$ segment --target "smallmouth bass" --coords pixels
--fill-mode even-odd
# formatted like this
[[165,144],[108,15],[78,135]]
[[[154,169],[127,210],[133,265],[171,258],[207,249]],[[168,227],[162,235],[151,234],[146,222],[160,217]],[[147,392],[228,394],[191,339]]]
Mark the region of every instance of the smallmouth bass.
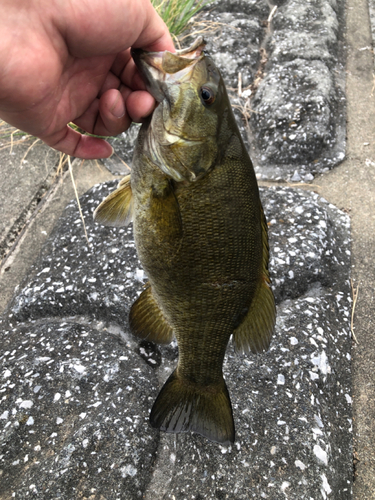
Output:
[[152,115],[142,126],[136,144],[131,172],[94,212],[96,221],[105,225],[124,226],[133,218],[135,241],[139,258],[149,280],[146,288],[132,306],[130,313],[131,331],[140,338],[159,343],[168,343],[176,336],[179,349],[178,364],[158,395],[150,414],[150,425],[167,432],[196,432],[215,442],[224,443],[234,442],[235,434],[231,404],[222,369],[226,348],[231,336],[238,351],[259,353],[268,349],[275,322],[275,308],[268,270],[269,258],[267,228],[252,164],[241,138],[221,75],[212,60],[204,51],[205,43],[201,37],[190,47],[175,53],[132,50],[133,58],[145,81],[148,90],[159,103]]

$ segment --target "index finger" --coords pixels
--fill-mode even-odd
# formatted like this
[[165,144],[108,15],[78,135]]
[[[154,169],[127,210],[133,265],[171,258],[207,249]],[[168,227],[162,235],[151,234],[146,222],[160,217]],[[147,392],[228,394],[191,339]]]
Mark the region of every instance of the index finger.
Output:
[[130,53],[130,49],[118,54],[111,68],[111,72],[118,77],[121,83],[133,90],[146,90],[146,87],[132,58]]

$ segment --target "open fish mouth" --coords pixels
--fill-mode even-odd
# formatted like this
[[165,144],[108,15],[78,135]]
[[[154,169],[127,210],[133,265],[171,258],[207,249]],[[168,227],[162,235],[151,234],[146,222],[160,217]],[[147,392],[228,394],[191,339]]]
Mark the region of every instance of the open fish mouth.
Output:
[[198,37],[190,47],[180,50],[178,50],[174,53],[168,51],[158,52],[148,52],[141,49],[132,49],[131,53],[135,63],[145,81],[147,89],[157,102],[161,102],[165,98],[165,94],[164,90],[167,84],[178,83],[189,80],[192,73],[193,68],[204,56],[203,52],[206,45],[203,37]]

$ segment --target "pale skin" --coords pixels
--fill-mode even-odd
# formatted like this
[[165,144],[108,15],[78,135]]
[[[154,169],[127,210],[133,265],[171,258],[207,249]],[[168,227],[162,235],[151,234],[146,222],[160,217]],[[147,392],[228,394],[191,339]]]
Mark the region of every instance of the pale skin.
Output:
[[155,104],[153,97],[147,92],[130,55],[130,47],[154,51],[174,50],[172,39],[164,23],[156,13],[149,0],[0,0],[0,29],[1,37],[0,60],[0,118],[12,125],[39,138],[52,147],[70,155],[85,159],[109,157],[112,153],[112,147],[103,139],[82,135],[67,126],[71,121],[84,130],[95,135],[112,136],[125,131],[133,121],[140,122],[153,111]]

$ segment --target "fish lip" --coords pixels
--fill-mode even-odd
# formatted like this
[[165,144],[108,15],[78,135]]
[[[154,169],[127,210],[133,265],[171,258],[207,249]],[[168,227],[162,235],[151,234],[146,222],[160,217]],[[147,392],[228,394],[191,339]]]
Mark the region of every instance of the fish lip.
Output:
[[[135,63],[138,67],[140,60],[148,58],[159,58],[162,60],[164,54],[171,54],[175,56],[182,57],[186,59],[196,59],[200,57],[206,46],[206,42],[202,36],[199,36],[190,46],[184,49],[178,50],[174,52],[166,51],[162,51],[156,52],[146,51],[140,48],[131,48],[131,55]],[[155,67],[159,64],[153,65],[155,64],[149,63]]]
[[198,37],[191,46],[181,50],[177,50],[175,53],[168,51],[154,52],[150,52],[137,48],[131,48],[131,54],[134,61],[146,84],[146,88],[156,100],[157,102],[161,102],[168,94],[167,90],[168,82],[178,84],[180,79],[189,74],[193,66],[204,57],[204,50],[206,43],[202,37]]
[[154,97],[157,102],[160,102],[164,99],[165,93],[161,88],[161,86],[153,73],[155,73],[155,68],[154,68],[144,60],[148,54],[162,54],[162,52],[157,53],[147,52],[142,49],[137,49],[131,48],[131,55],[133,59],[135,64],[139,71],[146,85],[147,91]]

